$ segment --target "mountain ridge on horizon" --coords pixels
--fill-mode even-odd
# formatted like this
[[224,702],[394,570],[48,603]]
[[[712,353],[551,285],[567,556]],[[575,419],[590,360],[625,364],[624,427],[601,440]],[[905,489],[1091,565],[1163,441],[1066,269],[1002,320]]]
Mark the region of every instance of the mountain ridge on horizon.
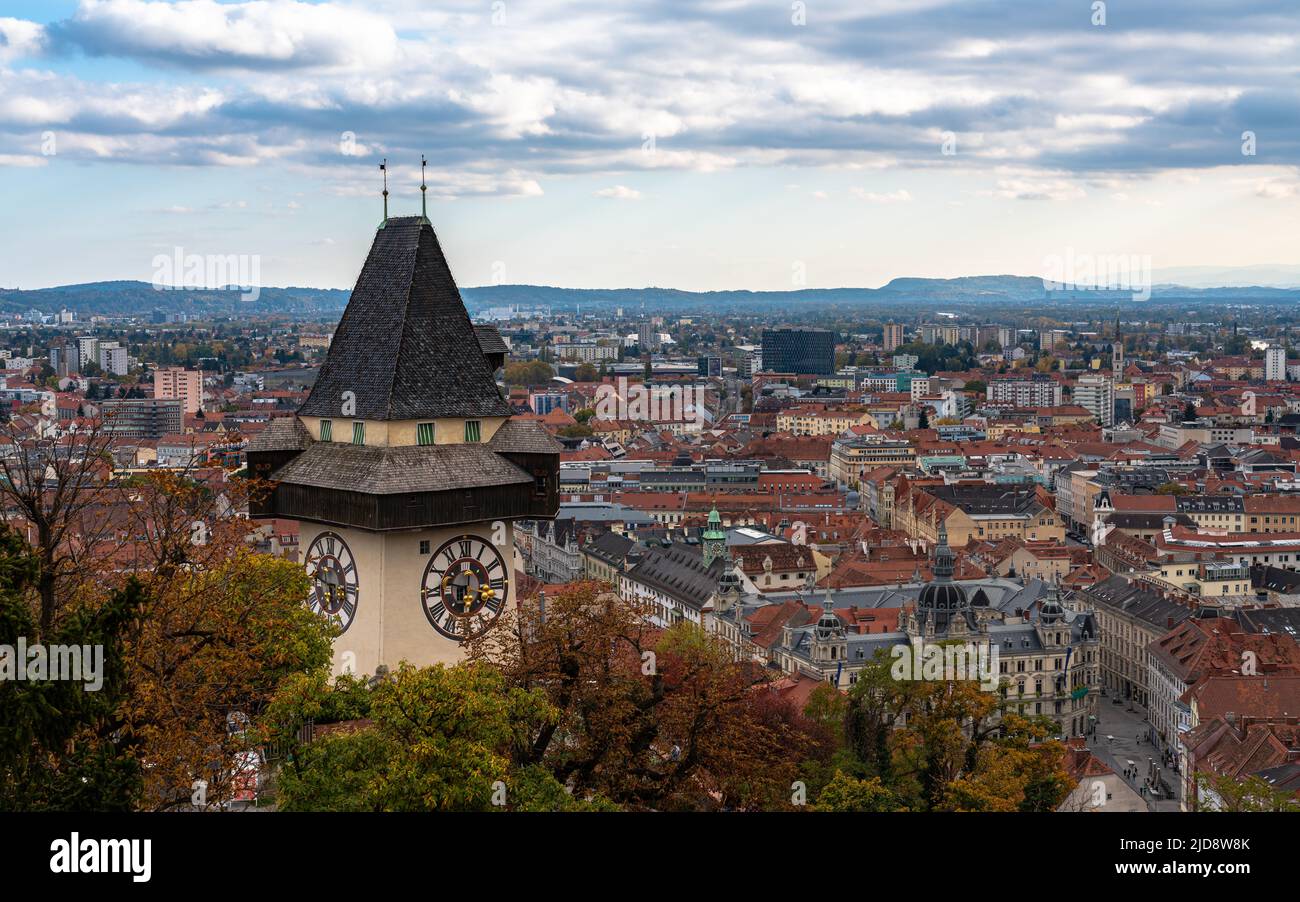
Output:
[[[1133,292],[1089,289],[1046,290],[1042,277],[1001,274],[944,278],[896,276],[880,287],[795,288],[783,290],[725,289],[701,291],[653,286],[638,288],[572,288],[524,283],[460,288],[462,296],[472,312],[495,306],[592,307],[630,307],[653,302],[657,308],[685,312],[700,307],[743,303],[749,310],[812,302],[849,305],[872,302],[890,305],[904,302],[967,304],[981,302],[1024,303],[1124,299]],[[151,283],[135,280],[109,280],[32,289],[0,289],[0,311],[19,312],[36,309],[48,314],[64,309],[79,313],[146,315],[158,309],[195,313],[276,313],[321,314],[341,311],[350,295],[350,288],[260,287],[253,300],[242,299],[245,288],[157,289]],[[1152,298],[1197,301],[1300,301],[1300,269],[1297,265],[1297,286],[1246,285],[1205,287],[1155,281]],[[1224,271],[1216,267],[1203,267],[1212,272]]]

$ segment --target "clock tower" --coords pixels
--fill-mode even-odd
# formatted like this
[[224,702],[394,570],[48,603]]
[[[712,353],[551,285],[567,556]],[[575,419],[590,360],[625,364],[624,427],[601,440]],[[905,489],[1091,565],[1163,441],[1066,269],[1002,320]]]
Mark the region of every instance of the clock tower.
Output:
[[515,602],[512,520],[553,517],[558,507],[559,444],[536,423],[514,419],[493,378],[501,340],[473,327],[431,224],[424,216],[385,218],[376,235],[310,395],[295,416],[276,419],[248,444],[250,474],[271,481],[271,492],[252,506],[252,517],[298,520],[303,561],[312,582],[308,606],[334,620],[342,632],[335,641],[335,669],[367,673],[407,661],[418,666],[461,659],[464,641],[491,629],[502,611]]

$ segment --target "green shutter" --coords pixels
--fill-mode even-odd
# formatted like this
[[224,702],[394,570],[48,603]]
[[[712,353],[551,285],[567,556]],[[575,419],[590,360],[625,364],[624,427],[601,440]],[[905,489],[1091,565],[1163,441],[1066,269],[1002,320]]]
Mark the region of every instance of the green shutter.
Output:
[[434,423],[420,423],[417,427],[417,441],[418,445],[434,445]]
[[332,441],[332,420],[320,420],[320,441],[325,442]]
[[358,421],[353,422],[353,443],[359,445],[365,445],[365,426],[364,422]]
[[465,422],[465,442],[470,443],[478,443],[481,439],[481,426],[480,421],[471,421]]

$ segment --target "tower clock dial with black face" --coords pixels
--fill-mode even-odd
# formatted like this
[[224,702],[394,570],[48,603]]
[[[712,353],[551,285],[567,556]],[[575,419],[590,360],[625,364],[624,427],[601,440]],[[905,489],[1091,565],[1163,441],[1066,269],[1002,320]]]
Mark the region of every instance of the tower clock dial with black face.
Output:
[[452,539],[441,546],[433,553],[423,575],[421,594],[422,605],[428,621],[440,634],[454,640],[464,641],[481,635],[493,625],[505,604],[509,587],[509,572],[505,561],[492,543],[480,537],[466,534]]
[[305,560],[305,567],[312,584],[308,604],[311,609],[331,619],[345,632],[355,617],[359,596],[358,574],[355,561],[347,544],[336,533],[326,532],[316,537],[309,547]]

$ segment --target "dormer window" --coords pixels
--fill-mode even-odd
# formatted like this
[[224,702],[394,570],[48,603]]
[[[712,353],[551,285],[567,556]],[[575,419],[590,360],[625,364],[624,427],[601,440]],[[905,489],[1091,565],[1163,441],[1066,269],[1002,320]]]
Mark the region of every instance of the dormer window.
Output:
[[464,439],[466,443],[477,443],[481,441],[481,421],[475,420],[467,420],[465,423],[465,437]]

